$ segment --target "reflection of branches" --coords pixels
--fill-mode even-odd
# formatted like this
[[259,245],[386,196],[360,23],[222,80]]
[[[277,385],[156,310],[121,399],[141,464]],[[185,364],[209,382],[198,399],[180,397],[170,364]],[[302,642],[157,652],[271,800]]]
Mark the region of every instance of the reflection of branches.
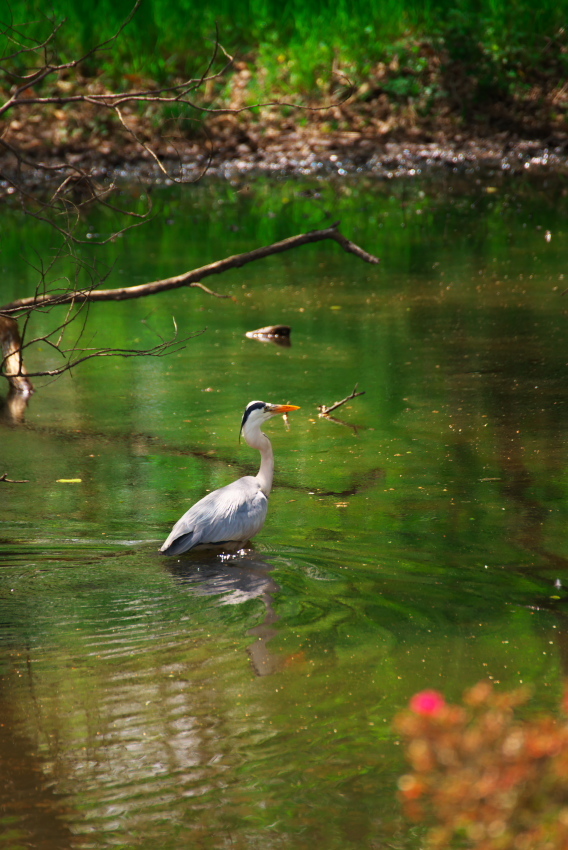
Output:
[[319,416],[323,418],[327,421],[339,425],[343,427],[347,427],[353,430],[356,436],[358,436],[360,430],[365,428],[365,426],[358,425],[320,412]]

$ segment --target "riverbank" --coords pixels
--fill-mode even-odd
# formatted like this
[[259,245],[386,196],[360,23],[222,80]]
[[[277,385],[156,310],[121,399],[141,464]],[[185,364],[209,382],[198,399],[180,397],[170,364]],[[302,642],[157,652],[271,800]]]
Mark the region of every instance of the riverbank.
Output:
[[[44,181],[46,174],[38,166],[63,162],[100,174],[133,176],[145,180],[196,179],[201,173],[250,172],[346,173],[355,170],[369,171],[388,178],[430,168],[496,167],[512,173],[538,167],[566,170],[568,159],[568,131],[560,111],[551,123],[548,101],[568,99],[555,85],[539,101],[539,107],[525,112],[523,127],[512,116],[522,111],[524,100],[506,106],[496,99],[487,114],[468,123],[449,103],[438,105],[436,114],[420,115],[409,102],[402,108],[384,94],[377,95],[376,102],[362,102],[355,92],[339,105],[290,107],[278,102],[248,110],[243,105],[245,98],[238,73],[231,78],[235,94],[227,98],[234,112],[204,113],[190,123],[167,120],[159,103],[123,106],[120,118],[105,106],[88,100],[93,94],[101,98],[111,91],[101,83],[78,78],[65,84],[62,97],[86,96],[87,102],[71,100],[57,104],[20,104],[10,114],[3,136],[8,148],[0,157],[0,165],[5,176],[19,169],[14,150],[29,163],[28,175]],[[491,114],[502,114],[502,122],[491,122]],[[147,92],[152,92],[152,81],[144,81]]]
[[[158,139],[151,149],[160,160],[160,166],[149,150],[134,145],[108,141],[102,146],[53,150],[46,155],[42,148],[26,152],[30,165],[24,172],[26,183],[41,184],[52,178],[57,179],[58,172],[47,174],[42,165],[54,166],[64,161],[102,180],[166,184],[178,181],[194,181],[205,175],[230,177],[258,173],[343,176],[354,173],[368,173],[384,179],[416,175],[428,171],[498,171],[511,174],[545,171],[568,174],[568,151],[564,144],[548,144],[546,140],[515,138],[508,134],[491,138],[461,137],[431,141],[403,138],[390,141],[354,132],[318,133],[299,129],[288,129],[257,141],[254,137],[212,140],[206,145],[191,139],[174,144]],[[0,169],[5,177],[18,167],[15,158],[9,154],[0,158]],[[0,179],[0,186],[8,187],[9,183]]]
[[[433,2],[427,14],[408,0],[401,1],[387,20],[383,3],[353,4],[350,14],[344,5],[310,0],[287,16],[264,0],[262,16],[251,23],[242,4],[226,8],[219,18],[217,32],[232,56],[211,41],[213,7],[202,15],[192,7],[184,17],[179,6],[146,0],[131,14],[130,0],[121,1],[108,20],[97,15],[87,28],[86,11],[73,0],[60,0],[59,18],[47,19],[42,13],[25,31],[39,45],[4,58],[6,80],[32,80],[12,101],[14,87],[0,90],[0,100],[5,104],[1,165],[8,175],[23,164],[69,163],[109,174],[134,171],[150,179],[195,178],[204,171],[340,172],[363,168],[388,177],[431,167],[491,166],[514,172],[542,166],[564,169],[568,150],[568,39],[563,24],[563,2],[545,5],[538,13],[522,1],[512,14],[508,5]],[[54,55],[47,60],[40,46],[47,37]],[[9,46],[14,33],[9,26],[0,31]],[[108,37],[105,49],[95,45]],[[20,153],[19,164],[10,149]]]

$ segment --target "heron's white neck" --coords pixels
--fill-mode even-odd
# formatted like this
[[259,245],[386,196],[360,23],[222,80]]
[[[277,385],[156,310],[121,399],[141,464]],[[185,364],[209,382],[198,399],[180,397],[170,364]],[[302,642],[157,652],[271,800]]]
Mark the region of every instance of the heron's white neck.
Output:
[[243,435],[249,446],[258,450],[261,455],[261,463],[256,478],[263,493],[268,496],[272,488],[274,468],[274,456],[271,443],[267,436],[261,431],[259,425],[258,427],[243,430]]

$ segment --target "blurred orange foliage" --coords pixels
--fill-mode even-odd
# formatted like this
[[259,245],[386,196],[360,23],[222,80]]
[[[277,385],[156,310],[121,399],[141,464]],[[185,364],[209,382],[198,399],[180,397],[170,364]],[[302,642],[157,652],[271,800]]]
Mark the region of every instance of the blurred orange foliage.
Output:
[[428,834],[429,846],[435,848],[449,847],[451,841],[459,838],[474,850],[568,850],[568,690],[558,715],[541,714],[529,719],[520,719],[518,710],[530,700],[530,690],[522,688],[509,692],[496,692],[490,682],[480,682],[464,694],[463,705],[449,705],[437,691],[423,691],[412,698],[409,709],[397,715],[394,724],[405,740],[407,757],[411,770],[399,779],[399,793],[407,813],[414,819],[435,822]]

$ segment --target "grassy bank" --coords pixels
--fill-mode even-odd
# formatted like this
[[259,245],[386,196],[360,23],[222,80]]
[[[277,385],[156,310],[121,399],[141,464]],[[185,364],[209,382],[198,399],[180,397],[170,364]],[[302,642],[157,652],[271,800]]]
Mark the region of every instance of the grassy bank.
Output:
[[[426,133],[475,127],[477,132],[507,130],[523,134],[565,133],[568,102],[563,88],[568,72],[568,1],[543,0],[538,6],[525,0],[430,0],[217,0],[204,4],[189,0],[145,0],[111,51],[84,63],[83,74],[112,84],[135,85],[150,79],[160,84],[201,73],[211,53],[216,25],[223,45],[236,59],[235,69],[207,91],[208,104],[246,106],[272,97],[314,104],[341,98],[352,81],[355,90],[348,105],[325,116],[305,120],[327,121],[330,129],[372,130],[380,135],[415,130]],[[113,33],[132,8],[131,0],[103,0],[86,5],[82,0],[57,0],[49,6],[52,19],[67,19],[56,39],[57,49],[64,57],[75,56]],[[3,1],[3,21],[30,22],[27,31],[43,38],[47,30],[45,2]],[[164,116],[152,116],[158,123]]]

